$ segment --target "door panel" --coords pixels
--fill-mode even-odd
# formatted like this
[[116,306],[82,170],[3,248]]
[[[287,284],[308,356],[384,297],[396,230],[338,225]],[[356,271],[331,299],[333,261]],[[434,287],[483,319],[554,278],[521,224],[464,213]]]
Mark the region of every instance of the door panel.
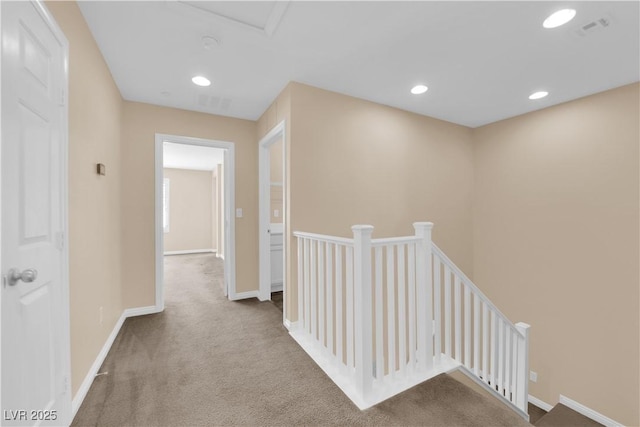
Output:
[[51,124],[48,119],[34,112],[34,110],[25,105],[19,105],[21,120],[21,128],[19,166],[19,194],[21,211],[19,216],[21,237],[21,245],[43,241],[51,242],[50,224],[52,215],[52,196],[49,184],[51,180],[50,171],[52,138],[51,137]]
[[[66,41],[51,22],[45,7],[33,2],[1,2],[2,12],[2,272],[2,350],[1,369],[2,425],[57,425],[70,423],[69,351],[68,328],[68,301],[65,275],[66,251],[60,243],[65,232],[65,201],[64,155],[66,136],[66,109],[62,95],[66,82]],[[30,268],[38,271],[35,279],[10,280],[10,269],[22,272]]]

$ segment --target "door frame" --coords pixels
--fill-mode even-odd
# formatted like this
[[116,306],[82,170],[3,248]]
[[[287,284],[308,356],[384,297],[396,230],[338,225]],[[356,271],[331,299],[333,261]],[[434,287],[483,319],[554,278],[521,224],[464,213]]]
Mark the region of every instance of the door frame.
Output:
[[[60,422],[66,425],[70,424],[74,415],[72,409],[71,366],[70,325],[69,269],[69,247],[68,243],[69,229],[68,215],[69,209],[68,186],[68,175],[69,105],[69,43],[64,33],[55,20],[52,15],[41,0],[31,0],[30,2],[43,19],[62,48],[63,54],[63,69],[61,85],[63,105],[61,111],[59,166],[61,171],[60,194],[63,238],[61,268],[61,302],[62,306],[60,312],[63,318],[61,323],[63,327],[61,339],[63,340],[61,348],[64,366],[63,379],[66,393],[64,399],[61,403],[66,407],[64,414],[70,416],[68,420],[59,419]],[[2,135],[0,131],[0,225],[2,220]],[[0,341],[0,378],[2,378],[1,366],[2,354],[4,350]],[[0,53],[0,86],[1,84],[3,55]],[[2,127],[2,105],[0,101],[0,130]],[[0,292],[0,308],[2,305],[2,292]],[[0,407],[2,407],[2,397],[0,388]],[[0,23],[2,18],[2,9],[0,5]],[[2,238],[2,227],[0,226],[0,242]],[[0,246],[0,264],[2,259],[1,244]],[[2,316],[0,312],[0,326],[1,328]]]
[[224,250],[224,270],[225,282],[224,291],[226,296],[231,300],[239,299],[236,289],[235,234],[235,145],[231,142],[156,133],[155,138],[155,241],[156,309],[159,313],[164,310],[164,241],[162,195],[163,171],[163,142],[167,142],[187,145],[191,145],[222,149],[225,150],[224,157],[224,216],[225,224],[224,231],[225,235]]
[[[270,236],[270,225],[271,221],[270,202],[270,146],[281,138],[283,150],[282,151],[283,183],[287,183],[286,168],[286,123],[284,119],[268,132],[258,143],[259,159],[259,300],[264,301],[271,299]],[[286,257],[287,245],[286,230],[288,201],[286,195],[286,186],[283,185],[283,203],[282,214],[284,227],[283,242],[283,323],[287,318],[287,306],[286,302],[287,290],[287,282]]]

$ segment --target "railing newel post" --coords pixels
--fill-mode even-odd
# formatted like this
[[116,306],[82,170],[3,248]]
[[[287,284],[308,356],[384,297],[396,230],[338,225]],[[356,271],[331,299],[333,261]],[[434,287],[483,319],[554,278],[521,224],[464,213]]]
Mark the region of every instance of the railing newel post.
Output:
[[352,229],[354,237],[354,296],[355,362],[356,384],[363,398],[366,399],[371,392],[373,379],[373,362],[372,345],[373,341],[372,314],[372,273],[371,238],[374,227],[370,225],[354,225]]
[[520,322],[515,324],[516,329],[523,335],[517,337],[518,341],[517,348],[518,360],[516,390],[516,406],[527,414],[528,412],[528,395],[529,373],[529,335],[530,325],[522,322]]
[[416,283],[417,343],[418,353],[417,351],[418,366],[425,370],[431,370],[433,367],[433,324],[432,301],[432,252],[431,231],[433,227],[433,223],[429,222],[417,222],[413,224],[415,231],[415,235],[420,239],[416,247]]

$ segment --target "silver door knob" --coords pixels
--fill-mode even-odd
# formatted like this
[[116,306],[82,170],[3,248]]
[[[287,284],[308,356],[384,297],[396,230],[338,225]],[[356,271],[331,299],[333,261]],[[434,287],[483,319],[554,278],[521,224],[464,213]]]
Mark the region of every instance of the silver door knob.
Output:
[[17,269],[11,269],[8,273],[8,285],[12,286],[16,285],[18,281],[22,281],[26,283],[30,283],[36,280],[38,274],[37,270],[33,269],[27,269],[21,272]]

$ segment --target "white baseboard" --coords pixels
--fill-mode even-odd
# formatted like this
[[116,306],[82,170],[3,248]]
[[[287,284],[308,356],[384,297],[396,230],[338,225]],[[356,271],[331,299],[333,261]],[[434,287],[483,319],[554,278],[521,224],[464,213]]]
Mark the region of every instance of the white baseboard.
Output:
[[114,327],[89,370],[82,383],[72,400],[72,419],[74,418],[77,412],[90,388],[112,345],[126,318],[124,311],[114,326]]
[[596,411],[581,404],[561,394],[559,399],[559,403],[564,405],[577,412],[595,421],[608,427],[613,427],[622,426],[622,424],[611,419],[601,414]]
[[166,251],[162,254],[166,256],[169,255],[180,255],[189,254],[210,253],[216,253],[216,249],[196,249],[194,250],[188,250],[170,251]]
[[547,403],[529,394],[528,397],[528,402],[548,412],[553,408],[553,405]]
[[250,291],[232,294],[233,295],[229,295],[229,299],[233,301],[234,301],[251,298],[258,298],[259,294],[259,291],[255,290],[257,291]]
[[85,398],[91,386],[116,338],[126,318],[156,313],[158,312],[156,306],[149,306],[145,307],[141,307],[125,309],[121,315],[97,356],[94,362],[90,368],[81,385],[72,400],[72,419],[73,419]]
[[154,305],[152,306],[140,307],[125,309],[123,314],[126,318],[139,316],[151,314],[155,314],[161,311]]
[[287,330],[291,332],[293,330],[297,329],[297,320],[296,322],[292,322],[288,319],[285,319],[283,323],[283,324]]

